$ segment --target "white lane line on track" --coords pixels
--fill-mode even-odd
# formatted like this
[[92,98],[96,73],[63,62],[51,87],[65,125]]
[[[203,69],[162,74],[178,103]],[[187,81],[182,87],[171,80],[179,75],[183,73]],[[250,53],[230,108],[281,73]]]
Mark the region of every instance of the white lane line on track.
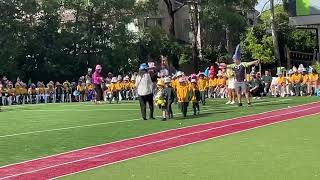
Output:
[[[317,107],[312,107],[300,110],[293,112],[286,113],[278,115],[269,116],[242,122],[216,127],[194,132],[176,136],[169,138],[156,141],[135,146],[105,153],[77,160],[59,164],[42,168],[35,170],[8,176],[6,177],[0,178],[0,180],[18,176],[32,173],[44,170],[61,166],[79,162],[92,159],[97,158],[111,154],[129,150],[145,146],[163,142],[183,137],[192,135],[206,132],[232,126],[244,124],[252,122],[259,121],[276,117],[278,117],[293,114],[317,108],[319,108],[320,106],[315,106]],[[282,120],[278,121],[281,122],[281,121]]]
[[[125,139],[120,140],[106,143],[82,148],[64,152],[52,155],[45,156],[33,159],[20,162],[6,165],[1,167],[0,168],[4,168],[10,166],[19,165],[34,161],[52,157],[60,155],[62,155],[75,152],[82,150],[86,150],[92,148],[104,146],[109,144],[118,143],[130,140],[135,140],[133,139],[141,138],[149,136],[163,133],[168,132],[173,130],[177,130],[182,129],[189,128],[201,125],[205,125],[214,123],[223,122],[224,122],[240,118],[244,118],[249,117],[255,115],[261,115],[266,113],[270,113],[281,110],[285,110],[289,108],[283,108],[281,109],[271,110],[269,111],[253,114],[248,115],[239,117],[236,117],[224,120],[213,122],[209,122],[201,124],[196,124],[184,127],[174,128],[176,129],[170,129],[153,133],[139,136]],[[293,106],[292,108],[295,108],[303,106],[316,104],[319,102],[313,102],[311,103]]]
[[127,161],[155,154],[163,152],[170,150],[184,147],[190,145],[197,144],[202,142],[209,141],[215,139],[222,138],[227,136],[249,131],[257,129],[264,127],[282,123],[283,122],[285,122],[295,120],[301,118],[309,117],[312,116],[319,115],[320,113],[316,113],[305,116],[296,118],[289,119],[282,121],[280,121],[264,125],[246,129],[241,131],[237,131],[232,133],[229,133],[222,135],[210,138],[203,140],[185,144],[177,146],[154,152],[145,154],[138,156],[111,163],[102,165],[95,167],[87,169],[72,173],[60,176],[58,176],[54,178],[50,178],[50,180],[53,180],[58,179],[64,177],[71,176],[77,174],[82,173],[96,169],[111,165],[116,164]]
[[[104,125],[114,124],[130,122],[136,121],[140,121],[142,119],[140,118],[138,119],[134,119],[119,121],[107,122],[103,123],[99,123],[83,125],[75,126],[60,128],[44,130],[35,131],[20,133],[10,134],[6,135],[2,135],[1,134],[0,139],[3,138],[19,136],[24,135],[36,134],[48,132],[61,131],[65,130],[81,128],[97,126]],[[229,109],[233,108],[231,107],[237,107],[235,106],[225,106],[217,108],[203,110],[202,112],[208,112],[216,110]],[[257,104],[267,104],[275,102],[280,102],[280,100],[276,101],[274,101],[260,102],[254,103]],[[284,101],[289,101],[293,99],[281,99],[282,103]],[[174,114],[174,115],[178,115],[182,113],[176,113],[178,114]],[[205,114],[207,113],[202,113]]]

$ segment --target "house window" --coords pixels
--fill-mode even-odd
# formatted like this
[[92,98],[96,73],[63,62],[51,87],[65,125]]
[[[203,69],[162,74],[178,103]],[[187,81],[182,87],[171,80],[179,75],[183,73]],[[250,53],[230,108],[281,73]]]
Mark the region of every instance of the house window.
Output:
[[145,27],[161,27],[162,25],[162,19],[160,18],[146,18],[145,21]]

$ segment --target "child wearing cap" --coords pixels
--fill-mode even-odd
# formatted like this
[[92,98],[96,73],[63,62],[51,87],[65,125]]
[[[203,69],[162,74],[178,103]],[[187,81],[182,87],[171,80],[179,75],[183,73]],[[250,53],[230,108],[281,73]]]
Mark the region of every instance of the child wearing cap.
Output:
[[217,83],[217,87],[216,87],[215,91],[217,95],[218,96],[222,98],[224,98],[226,90],[226,86],[227,82],[226,81],[226,77],[223,75],[221,70],[219,70],[218,73]]
[[86,87],[84,82],[79,81],[77,87],[77,91],[79,92],[78,101],[79,102],[84,102],[85,100]]
[[282,72],[279,72],[277,73],[278,77],[276,80],[277,93],[276,91],[275,96],[275,97],[280,96],[285,96],[287,93],[287,80],[284,74],[284,72],[280,71]]
[[165,89],[165,85],[164,81],[160,79],[157,83],[157,92],[155,96],[155,105],[159,107],[159,108],[162,112],[162,121],[166,121],[169,118],[167,108],[168,101],[167,96]]
[[28,90],[29,100],[29,101],[32,105],[32,103],[36,103],[38,102],[37,99],[37,93],[36,86],[33,82]]
[[208,81],[209,91],[208,89],[209,98],[215,98],[215,89],[217,86],[217,78],[215,78],[214,74],[210,74],[209,77],[209,83]]
[[293,73],[289,79],[289,91],[293,93],[291,94],[295,96],[300,96],[300,93],[301,83],[303,79],[302,80],[302,75],[299,73],[297,68],[295,67],[293,67]]
[[130,83],[130,89],[131,93],[130,91],[131,100],[136,100],[137,98],[137,94],[136,87],[135,83],[136,75],[132,75]]
[[116,77],[113,77],[111,81],[111,84],[109,86],[109,91],[111,94],[111,98],[110,96],[109,101],[110,105],[113,100],[114,99],[118,104],[119,100],[119,89],[121,89],[120,84],[118,82]]
[[191,79],[191,83],[192,95],[192,99],[191,99],[193,107],[194,115],[199,115],[200,113],[200,107],[199,103],[200,99],[200,93],[197,83],[196,79]]
[[123,88],[123,92],[122,94],[124,95],[122,95],[125,101],[126,100],[130,99],[129,95],[130,96],[131,87],[130,85],[131,85],[129,80],[129,76],[125,76],[123,79],[123,83],[122,84]]
[[201,101],[202,105],[205,105],[206,103],[206,93],[208,89],[208,82],[206,78],[205,79],[205,74],[203,72],[199,72],[198,77],[199,75],[198,84],[198,85],[200,93]]
[[234,71],[231,69],[227,69],[226,74],[227,79],[228,77],[228,84],[227,82],[228,86],[228,97],[229,99],[227,103],[225,104],[235,104],[236,97],[235,94],[236,93],[235,90],[235,82]]
[[308,92],[310,95],[314,95],[317,91],[318,87],[319,75],[316,71],[316,70],[311,67],[310,66],[309,73],[309,77],[308,88]]
[[301,96],[305,96],[305,95],[309,94],[308,90],[309,76],[305,68],[304,70],[303,68],[302,73],[302,81],[300,90],[300,94]]
[[167,108],[168,118],[170,119],[174,118],[173,117],[172,105],[175,100],[176,96],[175,90],[174,89],[171,85],[171,79],[169,77],[165,77],[167,78],[164,78],[165,87],[165,91],[167,99]]
[[119,100],[120,100],[124,99],[123,95],[124,85],[123,87],[122,76],[120,75],[117,77],[116,88],[118,92],[118,95],[117,96]]
[[12,105],[13,103],[13,101],[15,97],[15,88],[13,87],[13,83],[11,82],[10,81],[7,85],[7,97],[8,105]]
[[188,82],[186,77],[183,77],[179,78],[179,84],[177,88],[177,95],[178,101],[180,105],[181,111],[183,115],[183,117],[186,117],[187,115],[187,111],[190,99],[191,99],[192,95],[192,91],[190,91],[190,89],[188,85]]
[[21,89],[21,85],[18,81],[16,84],[15,82],[15,99],[16,97],[15,102],[18,104],[22,104],[22,96]]

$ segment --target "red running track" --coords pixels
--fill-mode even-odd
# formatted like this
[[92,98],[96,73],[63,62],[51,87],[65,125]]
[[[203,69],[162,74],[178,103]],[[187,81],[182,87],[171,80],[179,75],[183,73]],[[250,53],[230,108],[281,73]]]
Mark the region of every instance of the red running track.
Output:
[[315,114],[320,113],[320,103],[314,103],[305,105],[254,115],[217,122],[177,129],[125,140],[116,142],[65,153],[57,155],[11,165],[0,168],[0,180],[5,179],[30,179],[35,180],[50,179],[98,167],[153,153],[198,142],[232,134],[239,132],[289,120]]

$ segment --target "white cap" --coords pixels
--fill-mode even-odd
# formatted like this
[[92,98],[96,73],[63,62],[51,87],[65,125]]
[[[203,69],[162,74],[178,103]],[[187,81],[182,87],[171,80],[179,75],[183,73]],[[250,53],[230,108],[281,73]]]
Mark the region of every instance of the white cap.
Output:
[[113,83],[117,83],[118,81],[117,77],[113,77],[111,81]]
[[171,83],[171,79],[169,77],[165,77],[164,79],[164,83],[167,83],[165,84],[170,83]]

